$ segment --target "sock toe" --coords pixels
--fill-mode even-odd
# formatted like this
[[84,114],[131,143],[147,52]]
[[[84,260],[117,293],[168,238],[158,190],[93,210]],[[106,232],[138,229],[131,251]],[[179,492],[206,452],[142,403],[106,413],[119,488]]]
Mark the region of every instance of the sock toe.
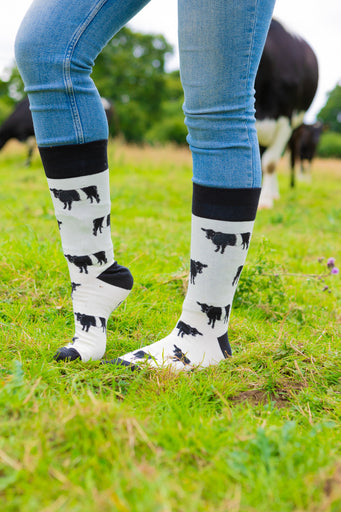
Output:
[[82,359],[80,355],[76,349],[73,348],[61,347],[54,356],[53,359],[57,361],[67,361],[65,362],[73,361],[77,359],[83,360]]

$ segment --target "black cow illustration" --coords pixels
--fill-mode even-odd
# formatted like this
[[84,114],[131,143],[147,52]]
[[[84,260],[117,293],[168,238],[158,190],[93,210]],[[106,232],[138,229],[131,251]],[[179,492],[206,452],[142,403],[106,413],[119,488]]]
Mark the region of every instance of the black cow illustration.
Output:
[[[65,254],[65,258],[67,258],[69,262],[74,264],[75,265],[80,269],[80,273],[84,272],[84,273],[88,274],[88,272],[87,267],[94,264],[93,263],[91,259],[88,255],[81,256]],[[106,251],[100,251],[98,252],[93,254],[93,255],[97,260],[100,265],[108,263],[107,262],[107,258],[105,252]]]
[[237,271],[232,283],[232,286],[235,286],[238,282],[239,278],[243,268],[243,265],[242,265],[238,267]]
[[179,361],[186,365],[190,364],[191,361],[187,358],[180,348],[175,345],[174,346],[173,354],[174,353],[173,361]]
[[102,331],[105,332],[106,330],[106,319],[103,317],[99,317],[99,318],[101,325]]
[[61,230],[62,221],[57,220],[58,225],[58,229]]
[[216,246],[215,253],[221,251],[221,254],[223,254],[227,246],[236,246],[237,238],[236,234],[227,234],[220,232],[216,232],[211,229],[200,228],[206,233],[206,238],[212,241],[212,243]]
[[139,351],[135,353],[134,352],[134,357],[138,359],[143,359],[147,358],[148,360],[153,358],[148,354],[142,350]]
[[71,298],[73,295],[73,293],[78,289],[76,288],[82,285],[79,283],[71,282]]
[[96,327],[96,320],[95,316],[83,314],[84,313],[75,312],[76,318],[76,319],[82,326],[82,331],[84,331],[88,332],[91,326],[92,327]]
[[193,284],[195,284],[195,276],[196,278],[197,274],[201,274],[203,269],[208,267],[207,266],[207,265],[200,262],[201,261],[196,261],[191,259],[190,262],[190,282]]
[[75,336],[72,338],[71,344],[74,344],[78,338],[79,337]]
[[98,204],[100,202],[100,198],[97,190],[97,186],[88,186],[80,189],[86,194],[88,200],[89,198],[91,202],[91,204],[93,203],[93,199],[95,199]]
[[80,201],[80,195],[78,191],[76,190],[63,190],[59,189],[51,188],[51,192],[53,193],[55,198],[59,199],[63,204],[63,209],[66,209],[71,210],[71,206],[74,201]]
[[97,259],[101,266],[104,262],[105,265],[107,263],[107,259],[106,256],[105,251],[100,251],[96,253],[94,253],[94,255]]
[[221,318],[222,313],[222,309],[221,307],[211,306],[204,303],[201,303],[197,301],[197,304],[201,307],[201,311],[206,314],[209,320],[208,325],[211,325],[212,328],[214,328],[216,320],[220,320]]
[[85,273],[88,274],[88,272],[87,267],[93,264],[90,257],[86,255],[84,256],[77,256],[69,255],[69,254],[64,256],[67,258],[69,262],[74,264],[75,265],[80,269],[80,273],[82,273],[84,269],[84,274]]
[[[96,317],[92,315],[82,314],[84,313],[75,312],[76,318],[78,322],[82,325],[82,330],[88,332],[90,327],[97,327]],[[106,319],[103,317],[99,317],[100,325],[101,328],[104,333],[106,329]]]
[[249,245],[250,238],[251,234],[250,232],[245,232],[247,233],[241,233],[242,241],[242,249],[248,249]]
[[97,218],[93,220],[93,235],[96,236],[97,236],[98,230],[100,234],[101,233],[102,233],[104,219],[104,215],[103,217]]
[[177,335],[178,336],[183,337],[186,333],[186,335],[190,335],[195,337],[197,335],[203,335],[194,327],[192,327],[188,324],[182,321],[179,321],[176,327],[179,331]]
[[231,305],[227,305],[225,308],[225,310],[224,323],[228,322],[230,311]]
[[106,224],[108,228],[110,225],[110,214],[107,215]]

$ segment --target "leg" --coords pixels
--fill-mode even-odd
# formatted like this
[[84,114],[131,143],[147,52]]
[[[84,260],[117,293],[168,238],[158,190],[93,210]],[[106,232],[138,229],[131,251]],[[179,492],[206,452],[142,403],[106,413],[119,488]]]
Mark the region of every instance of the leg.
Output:
[[169,336],[136,352],[127,353],[116,361],[122,364],[136,364],[144,358],[152,366],[167,364],[179,371],[215,364],[232,354],[227,335],[229,314],[238,279],[245,261],[247,250],[253,227],[260,192],[261,174],[259,151],[254,115],[254,81],[270,22],[274,0],[211,0],[179,0],[179,31],[181,74],[185,95],[184,111],[189,132],[188,140],[193,156],[193,188],[191,254],[191,277],[181,316],[175,328]]
[[[285,117],[280,117],[274,124],[274,128],[273,139],[271,143],[264,152],[262,156],[263,182],[262,191],[260,199],[260,207],[265,208],[272,208],[274,200],[279,198],[279,192],[276,171],[276,166],[280,159],[290,138],[292,131],[289,119]],[[262,121],[257,122],[257,126],[261,125]]]
[[[68,263],[72,288],[72,296],[76,327],[73,342],[58,351],[56,359],[73,359],[80,358],[84,361],[100,359],[104,355],[106,344],[106,332],[103,328],[110,314],[128,295],[133,283],[130,271],[115,262],[110,232],[110,209],[109,176],[106,149],[106,141],[108,134],[107,122],[102,103],[90,75],[95,58],[109,39],[149,0],[34,0],[21,25],[16,40],[16,59],[29,96],[37,141],[43,162],[61,235],[63,249]],[[96,226],[103,226],[102,230],[97,231]]]
[[90,76],[95,59],[106,44],[149,0],[46,0],[34,0],[22,22],[15,43],[16,58],[20,72],[25,84],[25,89],[29,97],[38,147],[79,144],[107,139],[108,131],[105,113],[97,90]]

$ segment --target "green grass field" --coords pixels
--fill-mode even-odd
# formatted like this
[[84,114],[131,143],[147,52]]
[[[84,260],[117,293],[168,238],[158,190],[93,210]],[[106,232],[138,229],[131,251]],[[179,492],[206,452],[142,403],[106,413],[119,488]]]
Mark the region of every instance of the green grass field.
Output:
[[[280,176],[281,198],[272,211],[259,211],[246,266],[235,299],[229,330],[234,357],[213,368],[176,376],[167,371],[133,373],[128,369],[94,363],[56,363],[51,359],[56,350],[73,336],[73,321],[66,264],[63,257],[51,200],[37,153],[30,169],[24,167],[24,149],[14,145],[0,154],[1,240],[0,285],[1,289],[0,430],[0,501],[3,512],[88,512],[92,511],[143,512],[341,512],[341,336],[340,275],[330,275],[326,262],[332,256],[341,268],[341,161],[319,160],[314,163],[312,184],[299,184],[295,192],[288,189],[287,159],[282,160]],[[107,359],[160,339],[172,329],[178,317],[187,284],[191,198],[190,156],[186,150],[132,148],[111,144],[110,151],[112,206],[112,231],[118,262],[131,268],[136,284],[128,300],[109,320]]]

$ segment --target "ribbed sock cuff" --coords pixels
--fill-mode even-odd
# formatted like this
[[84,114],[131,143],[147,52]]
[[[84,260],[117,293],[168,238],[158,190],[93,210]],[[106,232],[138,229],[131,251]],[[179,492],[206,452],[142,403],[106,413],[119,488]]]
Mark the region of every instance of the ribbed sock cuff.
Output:
[[41,158],[47,178],[56,179],[63,179],[90,175],[99,173],[108,169],[107,148],[107,140],[97,140],[90,143],[45,147],[39,147]]
[[224,188],[207,187],[193,183],[193,190],[192,213],[196,216],[210,219],[226,221],[253,221],[256,215],[261,188],[257,188],[223,189]]

